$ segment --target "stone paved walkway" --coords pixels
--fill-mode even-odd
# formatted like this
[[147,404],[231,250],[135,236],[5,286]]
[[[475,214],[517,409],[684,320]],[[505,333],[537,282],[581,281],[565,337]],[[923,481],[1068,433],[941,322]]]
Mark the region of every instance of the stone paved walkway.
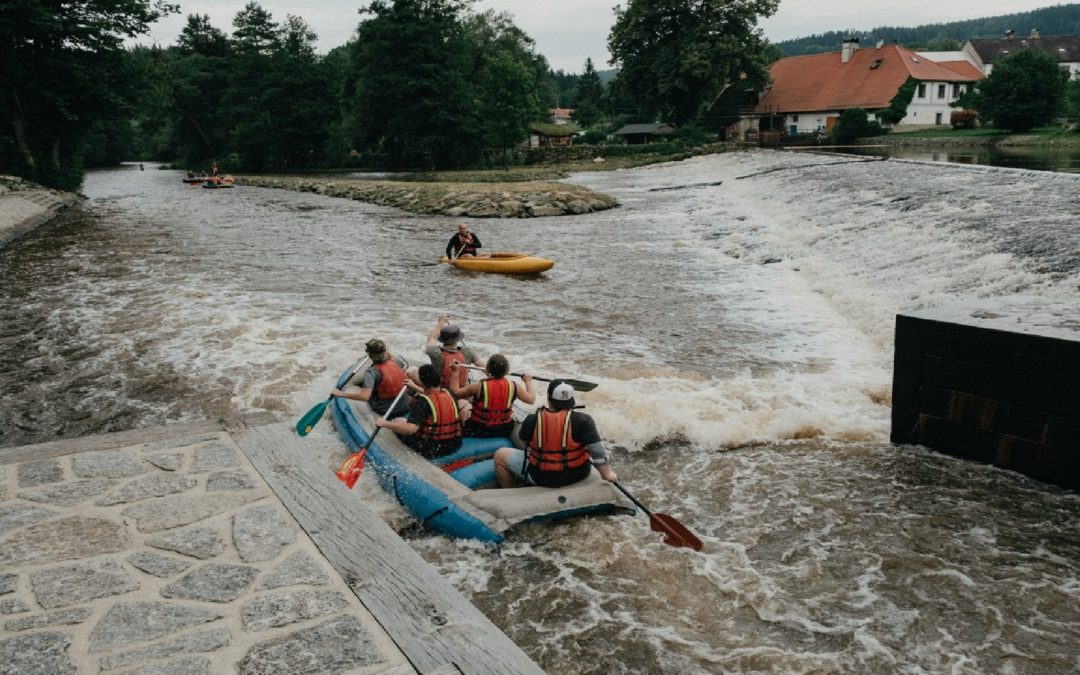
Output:
[[0,675],[83,673],[151,674],[256,673],[414,673],[414,669],[261,478],[227,432],[222,430],[110,449],[0,465]]

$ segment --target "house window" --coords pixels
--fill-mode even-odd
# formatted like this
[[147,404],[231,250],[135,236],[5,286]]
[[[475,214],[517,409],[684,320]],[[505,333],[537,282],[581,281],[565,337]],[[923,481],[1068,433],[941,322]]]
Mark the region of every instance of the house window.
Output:
[[937,95],[939,99],[944,99],[946,95],[946,84],[938,84],[938,91]]
[[799,116],[796,114],[795,114],[791,116],[792,122],[798,122],[799,120]]
[[918,89],[917,98],[926,98],[926,84],[919,84]]

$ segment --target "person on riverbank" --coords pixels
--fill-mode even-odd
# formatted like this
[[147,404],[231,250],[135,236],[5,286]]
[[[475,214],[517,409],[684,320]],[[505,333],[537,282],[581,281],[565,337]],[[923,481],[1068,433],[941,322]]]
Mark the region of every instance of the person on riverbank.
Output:
[[[468,370],[454,365],[474,365],[482,367],[486,364],[474,350],[461,344],[464,334],[460,327],[450,324],[448,315],[439,315],[435,327],[428,333],[424,351],[431,363],[440,372],[441,386],[452,391],[464,386],[468,383]],[[416,371],[411,371],[410,376],[419,383]]]
[[448,259],[455,259],[461,257],[483,257],[483,254],[478,254],[478,249],[482,247],[480,240],[475,234],[469,231],[467,223],[461,223],[458,227],[458,231],[452,236],[447,245],[445,254]]
[[389,420],[380,418],[375,421],[376,426],[391,430],[407,445],[415,450],[422,456],[430,459],[449,455],[460,449],[462,441],[462,429],[457,404],[451,393],[440,385],[440,373],[433,365],[425,364],[419,368],[419,377],[424,390],[412,399],[406,417]]
[[[463,434],[467,437],[487,438],[496,437],[510,437],[513,431],[513,406],[515,399],[527,404],[535,403],[532,375],[525,373],[520,376],[524,385],[523,390],[507,378],[510,363],[503,354],[495,354],[486,360],[485,371],[488,377],[478,382],[470,383],[452,390],[458,400],[471,401],[471,405],[462,406],[461,414],[465,420]],[[455,361],[454,368],[459,365]]]
[[[406,372],[409,366],[404,358],[392,356],[381,339],[370,339],[365,346],[365,352],[372,362],[362,376],[359,390],[347,392],[337,388],[332,391],[332,396],[367,402],[372,410],[379,415],[385,415],[403,386],[408,386],[410,382]],[[408,393],[401,398],[390,417],[404,415],[408,410],[412,397]]]
[[555,379],[548,385],[547,406],[526,417],[519,431],[519,438],[526,444],[526,450],[509,447],[500,448],[494,455],[496,477],[500,488],[512,488],[519,482],[547,487],[561,487],[585,479],[595,465],[604,480],[613,482],[618,479],[608,460],[607,454],[593,419],[586,413],[575,410],[574,388],[560,379]]

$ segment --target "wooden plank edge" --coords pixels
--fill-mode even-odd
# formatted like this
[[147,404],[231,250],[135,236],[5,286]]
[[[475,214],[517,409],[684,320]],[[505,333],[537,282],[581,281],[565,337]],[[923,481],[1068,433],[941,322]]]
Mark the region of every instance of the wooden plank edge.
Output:
[[290,425],[283,423],[240,431],[233,438],[284,505],[365,607],[418,672],[462,672],[497,675],[524,674],[532,675],[544,673],[534,661],[358,498],[338,481],[326,460],[337,448],[336,440],[296,437]]
[[150,442],[206,433],[220,432],[278,423],[278,419],[272,413],[262,411],[235,416],[231,418],[178,423],[106,433],[29,445],[0,448],[0,466],[28,461],[54,458],[83,452],[107,450]]

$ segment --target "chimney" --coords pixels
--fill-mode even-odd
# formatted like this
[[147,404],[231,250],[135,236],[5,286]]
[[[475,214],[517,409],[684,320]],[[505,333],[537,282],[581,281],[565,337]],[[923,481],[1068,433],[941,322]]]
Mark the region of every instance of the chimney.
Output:
[[884,38],[880,37],[878,37],[876,43],[876,49],[880,49],[883,47],[884,43]]
[[1014,32],[1011,28],[1005,31],[1005,36],[1007,40],[1012,41],[1014,37]]
[[859,42],[858,38],[847,38],[842,42],[841,61],[843,63],[847,63],[851,58],[853,54],[859,47]]
[[1040,37],[1039,30],[1036,28],[1032,28],[1029,35],[1030,39],[1037,39]]

